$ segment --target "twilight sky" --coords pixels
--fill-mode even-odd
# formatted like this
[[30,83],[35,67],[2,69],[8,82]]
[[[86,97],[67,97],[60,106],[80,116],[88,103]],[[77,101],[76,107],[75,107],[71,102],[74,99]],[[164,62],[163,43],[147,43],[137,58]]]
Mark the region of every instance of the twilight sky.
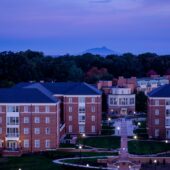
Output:
[[106,46],[115,51],[122,53],[126,52],[139,53],[150,51],[151,52],[155,52],[159,54],[170,54],[170,0],[0,0],[0,51],[9,50],[17,51],[29,49],[42,51],[46,54],[78,53],[90,48]]

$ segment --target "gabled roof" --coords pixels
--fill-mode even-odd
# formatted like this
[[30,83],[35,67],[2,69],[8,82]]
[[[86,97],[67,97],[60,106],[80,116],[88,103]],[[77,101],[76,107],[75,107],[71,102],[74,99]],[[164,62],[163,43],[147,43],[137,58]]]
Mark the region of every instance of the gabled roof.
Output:
[[149,93],[148,94],[149,97],[159,97],[166,98],[170,97],[170,84],[169,84],[162,86],[155,89]]
[[0,90],[0,103],[55,103],[58,101],[52,97],[48,97],[47,95],[36,89],[28,88],[3,88],[1,89]]
[[52,93],[54,96],[54,94],[68,95],[100,95],[103,93],[93,86],[83,82],[56,82],[56,83],[20,83],[15,86],[16,87],[30,87],[37,86],[38,88],[38,84],[39,84],[39,87],[42,86]]

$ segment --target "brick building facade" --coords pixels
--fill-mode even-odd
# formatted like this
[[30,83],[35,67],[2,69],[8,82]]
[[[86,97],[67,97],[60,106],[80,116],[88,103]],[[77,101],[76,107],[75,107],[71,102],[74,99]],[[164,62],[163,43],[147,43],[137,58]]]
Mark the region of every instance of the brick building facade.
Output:
[[50,98],[36,89],[1,89],[0,92],[0,148],[3,149],[13,151],[32,152],[44,150],[49,149],[56,149],[59,145],[59,130],[58,132],[60,119],[59,106],[59,101],[51,97]]
[[154,90],[148,94],[148,118],[147,122],[148,126],[148,133],[150,138],[169,139],[170,139],[170,85],[165,85],[163,86],[158,88]]
[[88,84],[84,83],[20,83],[13,88],[5,89],[0,89],[0,150],[22,150],[22,152],[28,152],[43,151],[47,149],[54,149],[58,147],[60,139],[63,135],[68,134],[77,135],[83,133],[93,135],[100,134],[101,130],[101,117],[102,113],[101,108],[101,92],[94,87]]

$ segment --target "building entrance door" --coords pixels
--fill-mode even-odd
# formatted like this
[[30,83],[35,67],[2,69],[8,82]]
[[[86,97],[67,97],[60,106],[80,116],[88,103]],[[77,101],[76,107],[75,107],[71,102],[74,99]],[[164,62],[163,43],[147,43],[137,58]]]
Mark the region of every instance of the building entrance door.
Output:
[[119,114],[123,115],[127,115],[127,108],[122,108],[121,111],[121,113]]
[[18,146],[17,143],[17,141],[8,141],[7,144],[7,148],[11,150],[16,150]]

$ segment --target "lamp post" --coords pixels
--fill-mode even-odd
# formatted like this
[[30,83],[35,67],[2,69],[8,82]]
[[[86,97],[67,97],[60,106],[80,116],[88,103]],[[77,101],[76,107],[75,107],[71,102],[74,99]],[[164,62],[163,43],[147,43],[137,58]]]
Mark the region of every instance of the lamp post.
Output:
[[116,134],[120,135],[119,131],[120,133],[120,127],[118,125],[117,129],[118,133]]
[[110,123],[111,119],[109,116],[108,121],[108,125],[110,128]]
[[139,138],[137,136],[136,134],[133,138],[134,138],[135,140]]
[[82,156],[81,153],[82,155],[81,151],[82,147],[83,146],[79,145],[80,157],[80,163],[82,163]]
[[[168,140],[165,140],[165,143],[168,144]],[[166,157],[167,155],[167,149],[166,151]]]
[[[84,134],[83,132],[82,137],[83,138],[87,137],[86,136],[85,132]],[[83,146],[84,144],[85,146],[85,142],[84,139],[82,141]]]
[[155,170],[156,170],[156,168],[157,160],[154,160],[154,164]]

